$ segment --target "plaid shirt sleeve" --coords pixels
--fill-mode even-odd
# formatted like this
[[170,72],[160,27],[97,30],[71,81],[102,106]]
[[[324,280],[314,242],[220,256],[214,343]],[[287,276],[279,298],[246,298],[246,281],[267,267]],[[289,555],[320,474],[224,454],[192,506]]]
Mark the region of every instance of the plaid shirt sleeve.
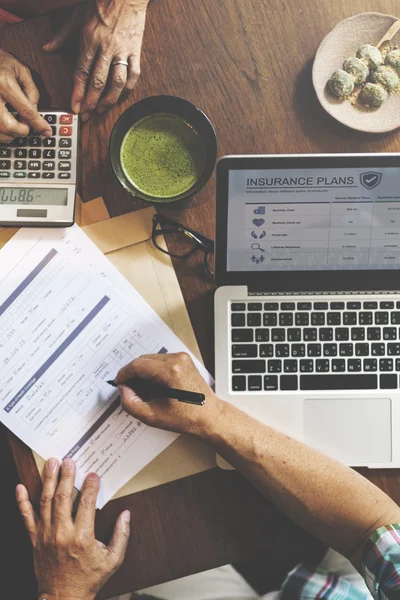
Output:
[[[400,600],[400,525],[393,524],[377,529],[370,538],[364,551],[362,566],[362,572],[367,586],[375,600]],[[320,568],[316,568],[309,565],[301,564],[288,575],[281,589],[279,596],[280,600],[309,600],[313,599],[330,600],[366,600],[371,598],[368,592],[364,592],[354,586],[351,582],[344,578]]]
[[297,567],[289,574],[284,583],[279,594],[279,600],[315,600],[319,599],[328,600],[371,600],[369,594],[361,592],[360,590],[353,586],[351,582],[335,574],[327,572],[326,570],[308,565],[302,564]]
[[362,564],[362,569],[365,581],[373,597],[377,600],[392,600],[400,598],[400,524],[392,524],[380,528],[375,531],[368,541],[364,552]]
[[289,574],[284,582],[279,595],[279,600],[312,600],[320,598],[324,600],[368,600],[368,597],[352,585],[350,581],[333,573],[329,573],[323,569],[302,564],[297,567]]

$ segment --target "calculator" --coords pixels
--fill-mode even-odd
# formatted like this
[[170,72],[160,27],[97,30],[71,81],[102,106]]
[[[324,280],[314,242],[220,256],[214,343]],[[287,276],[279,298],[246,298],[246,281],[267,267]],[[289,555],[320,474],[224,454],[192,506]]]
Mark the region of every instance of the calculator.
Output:
[[68,227],[74,223],[75,203],[77,179],[77,162],[79,123],[78,116],[67,111],[49,111],[40,113],[52,127],[52,137],[46,138],[32,130],[27,137],[19,137],[9,144],[0,144],[0,226]]

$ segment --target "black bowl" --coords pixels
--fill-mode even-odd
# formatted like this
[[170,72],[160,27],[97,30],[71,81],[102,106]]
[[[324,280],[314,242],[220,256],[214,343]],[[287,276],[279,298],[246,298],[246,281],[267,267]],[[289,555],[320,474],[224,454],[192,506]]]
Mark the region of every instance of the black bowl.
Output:
[[[215,130],[207,116],[199,109],[187,100],[172,96],[152,96],[144,99],[132,105],[123,113],[114,126],[110,139],[109,148],[109,155],[114,174],[122,186],[132,195],[150,202],[174,202],[191,196],[198,192],[209,180],[215,167],[217,156],[217,143]],[[120,155],[121,148],[124,137],[133,124],[145,117],[157,113],[168,113],[180,117],[192,125],[204,140],[206,153],[203,171],[196,182],[191,188],[180,194],[169,198],[161,198],[148,195],[136,188],[126,176],[121,166]]]

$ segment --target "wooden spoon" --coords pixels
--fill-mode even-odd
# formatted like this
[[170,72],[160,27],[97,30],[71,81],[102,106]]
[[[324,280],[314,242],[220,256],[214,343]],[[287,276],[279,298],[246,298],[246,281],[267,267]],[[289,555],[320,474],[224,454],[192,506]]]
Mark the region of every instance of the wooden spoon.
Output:
[[377,48],[381,48],[380,47],[384,42],[389,41],[393,38],[395,34],[399,31],[400,27],[400,19],[396,20],[398,21],[395,21],[385,34],[376,45]]

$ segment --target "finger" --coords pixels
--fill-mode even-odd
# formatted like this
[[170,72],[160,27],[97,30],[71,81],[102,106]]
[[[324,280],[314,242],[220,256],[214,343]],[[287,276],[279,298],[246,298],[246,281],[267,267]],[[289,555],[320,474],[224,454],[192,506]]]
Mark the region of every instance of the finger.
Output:
[[154,410],[152,403],[146,402],[133,390],[126,386],[122,385],[118,386],[119,392],[120,390],[122,408],[132,416],[146,424],[150,424],[154,415]]
[[122,384],[128,380],[135,377],[139,377],[143,379],[153,379],[160,369],[160,363],[166,363],[168,359],[168,354],[156,354],[154,355],[144,355],[136,359],[119,370],[114,380],[114,382],[118,385]]
[[129,64],[126,86],[125,86],[127,90],[132,91],[136,84],[140,75],[141,70],[140,65],[140,59],[141,55],[139,50],[139,54],[131,55],[128,60]]
[[98,113],[103,113],[114,105],[118,100],[125,87],[127,80],[127,69],[126,65],[120,64],[111,67],[111,70],[106,92],[104,96],[101,100],[98,107]]
[[53,506],[54,520],[57,525],[72,524],[72,514],[73,494],[75,479],[75,462],[71,459],[64,459],[62,463],[61,472],[61,477],[60,482],[54,495],[54,499]]
[[11,137],[13,139],[18,136],[23,137],[28,136],[30,129],[28,125],[17,120],[7,109],[4,105],[0,105],[0,118],[1,128],[4,134]]
[[84,122],[88,120],[95,109],[106,86],[110,68],[111,60],[110,56],[104,54],[100,54],[97,59],[88,85],[85,98],[82,107],[82,121]]
[[79,113],[85,96],[86,90],[90,76],[92,65],[95,55],[95,50],[89,50],[83,43],[74,74],[74,85],[71,100],[71,106],[73,111],[77,114]]
[[57,460],[52,458],[47,461],[44,472],[43,488],[41,498],[41,507],[40,514],[41,520],[45,529],[51,527],[52,515],[52,507],[53,499],[57,486],[57,481],[59,470],[59,464]]
[[12,142],[14,138],[14,137],[4,134],[0,133],[0,143],[4,144],[8,144]]
[[48,52],[53,52],[59,50],[65,43],[75,32],[78,28],[81,14],[81,7],[77,7],[73,12],[71,16],[67,19],[59,29],[52,39],[43,46],[43,49]]
[[9,103],[16,111],[24,122],[28,124],[39,133],[50,137],[53,134],[50,126],[39,113],[37,109],[27,98],[16,81],[12,80],[4,90],[2,90],[2,95],[5,101]]
[[32,105],[37,106],[40,97],[39,92],[32,78],[30,70],[26,67],[22,66],[18,76],[18,80],[28,100]]
[[81,495],[75,520],[75,527],[83,534],[89,536],[94,536],[96,501],[100,485],[100,479],[95,473],[89,473],[85,480],[82,488]]
[[16,499],[19,509],[21,515],[30,538],[32,543],[34,543],[37,533],[38,523],[38,519],[29,500],[29,495],[27,490],[24,485],[19,484],[16,488]]
[[130,534],[130,520],[131,516],[129,510],[124,510],[119,516],[116,522],[111,540],[108,546],[108,549],[112,562],[116,568],[122,564],[126,551]]

